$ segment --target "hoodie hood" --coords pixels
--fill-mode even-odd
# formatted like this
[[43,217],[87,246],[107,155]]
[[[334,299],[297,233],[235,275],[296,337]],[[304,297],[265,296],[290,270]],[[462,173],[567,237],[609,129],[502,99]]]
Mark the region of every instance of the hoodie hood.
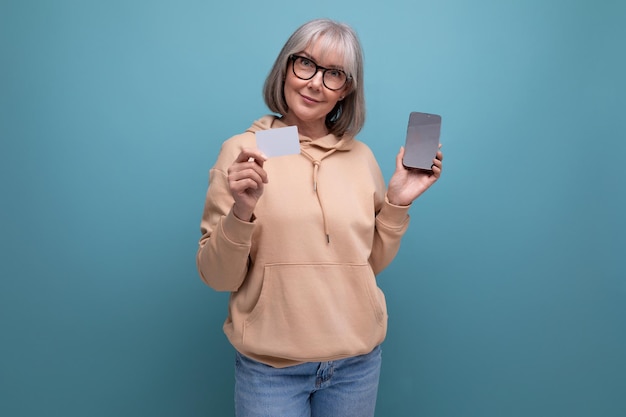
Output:
[[[323,154],[332,149],[339,151],[349,151],[354,145],[353,137],[349,135],[345,135],[340,138],[333,134],[329,134],[314,140],[299,133],[299,139],[301,148],[313,150],[310,152]],[[287,127],[288,125],[283,122],[282,119],[274,115],[267,115],[255,121],[247,130],[249,132],[254,133],[260,130],[265,130],[275,128]]]

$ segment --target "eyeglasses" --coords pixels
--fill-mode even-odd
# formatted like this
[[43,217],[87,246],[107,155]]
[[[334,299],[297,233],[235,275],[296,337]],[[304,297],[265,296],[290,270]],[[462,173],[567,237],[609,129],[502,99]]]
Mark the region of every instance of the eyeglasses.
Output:
[[347,82],[352,79],[343,70],[323,67],[318,65],[309,58],[293,54],[289,58],[292,62],[292,69],[295,76],[303,80],[307,80],[312,79],[321,69],[323,85],[330,90],[338,90],[344,87]]

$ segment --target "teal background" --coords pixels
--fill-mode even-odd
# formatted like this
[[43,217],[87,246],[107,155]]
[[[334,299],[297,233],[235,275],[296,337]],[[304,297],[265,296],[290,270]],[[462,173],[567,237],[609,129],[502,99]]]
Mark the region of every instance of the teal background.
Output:
[[330,17],[347,22],[359,32],[365,50],[368,121],[359,137],[373,149],[388,180],[393,169],[395,154],[402,143],[410,110],[443,114],[444,177],[411,208],[412,224],[395,262],[379,276],[391,314],[376,415],[447,417],[626,416],[625,147],[626,2],[615,1],[494,1],[325,1],[292,4],[278,1],[2,0],[0,7],[0,256],[0,416],[232,416],[233,353],[220,328],[226,313],[227,294],[214,292],[200,281],[194,265],[208,171],[223,140],[247,128],[253,120],[267,112],[261,98],[261,85],[282,44],[297,26],[314,17]]

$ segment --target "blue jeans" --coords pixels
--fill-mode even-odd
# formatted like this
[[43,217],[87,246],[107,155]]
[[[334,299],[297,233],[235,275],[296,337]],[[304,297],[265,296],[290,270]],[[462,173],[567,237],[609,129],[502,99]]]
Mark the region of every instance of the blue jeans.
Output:
[[328,362],[311,362],[284,368],[275,368],[255,361],[237,352],[235,364],[235,416],[240,417],[374,417],[381,362],[381,349],[379,345],[370,353],[364,355]]

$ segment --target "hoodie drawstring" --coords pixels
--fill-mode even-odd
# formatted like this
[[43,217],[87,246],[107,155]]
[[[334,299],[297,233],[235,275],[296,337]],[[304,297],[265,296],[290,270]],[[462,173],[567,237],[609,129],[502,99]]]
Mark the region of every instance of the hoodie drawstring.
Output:
[[322,161],[314,160],[312,162],[314,166],[313,177],[313,189],[317,194],[317,176],[321,162]]
[[311,161],[313,165],[313,190],[316,194],[317,199],[320,206],[323,220],[324,232],[326,237],[327,243],[330,243],[330,236],[329,234],[326,216],[317,185],[317,181],[319,168],[321,164],[321,160],[329,156],[337,150],[335,147],[327,152],[318,160],[314,158],[303,149],[301,149],[301,153]]

